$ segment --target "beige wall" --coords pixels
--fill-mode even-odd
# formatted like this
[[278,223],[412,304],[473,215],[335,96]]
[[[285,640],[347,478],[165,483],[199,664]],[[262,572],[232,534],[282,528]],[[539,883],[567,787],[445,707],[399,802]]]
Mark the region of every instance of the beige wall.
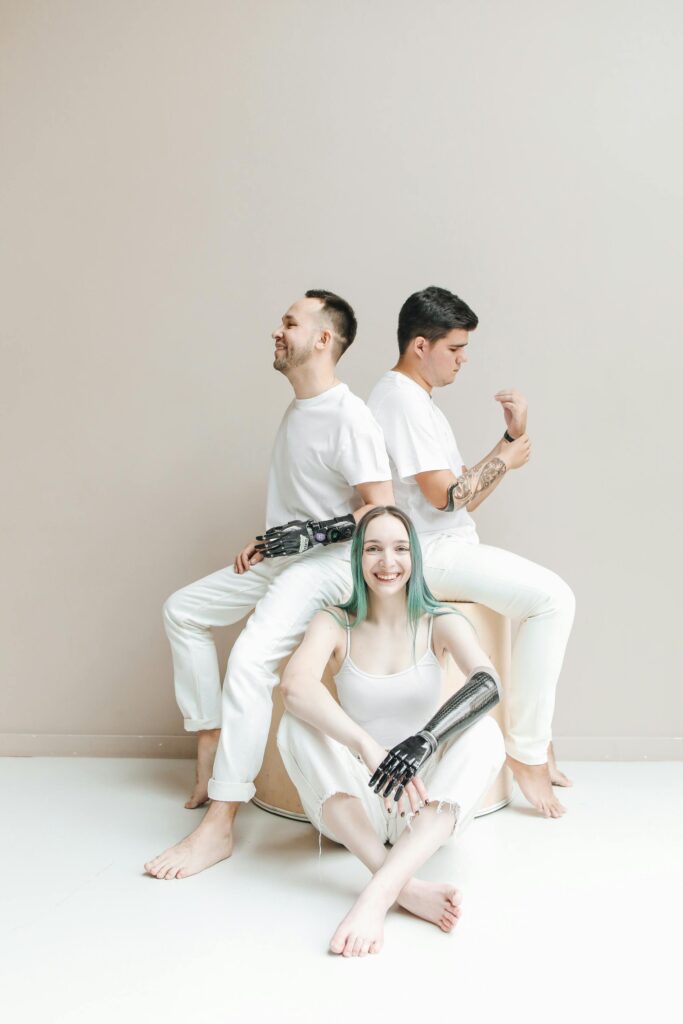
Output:
[[2,750],[187,750],[186,742],[134,738],[181,736],[159,606],[170,591],[224,564],[260,525],[271,440],[289,397],[287,382],[272,371],[269,333],[283,309],[307,287],[330,287],[351,299],[359,314],[360,336],[341,364],[341,375],[362,397],[394,359],[397,309],[409,292],[433,282],[455,289],[481,317],[466,373],[438,398],[455,426],[465,459],[476,460],[501,433],[494,390],[513,384],[529,395],[533,461],[477,513],[482,538],[554,567],[576,590],[579,614],[558,697],[556,733],[566,738],[565,755],[673,756],[681,729],[679,632],[680,520],[679,418],[682,306],[681,6],[674,2],[422,2],[156,2],[4,0],[0,6],[2,295]]

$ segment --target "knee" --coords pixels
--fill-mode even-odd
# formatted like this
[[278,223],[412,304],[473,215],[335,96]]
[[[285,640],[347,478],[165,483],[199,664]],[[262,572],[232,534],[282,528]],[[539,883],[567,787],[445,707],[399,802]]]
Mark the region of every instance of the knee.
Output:
[[573,622],[576,606],[576,599],[573,590],[559,575],[554,576],[555,585],[553,589],[552,595],[553,605]]
[[477,738],[482,750],[486,750],[488,758],[497,771],[505,764],[506,754],[504,737],[498,724],[491,715],[485,715],[475,726],[478,732]]
[[291,715],[285,711],[281,718],[276,737],[276,743],[279,751],[282,755],[283,750],[289,748],[290,726]]
[[564,616],[572,623],[574,617],[576,602],[574,593],[567,583],[558,575],[550,572],[546,586],[542,610]]
[[277,746],[281,754],[292,751],[296,748],[298,740],[301,739],[303,723],[290,713],[285,711],[281,719],[276,738]]
[[182,596],[184,591],[179,590],[170,595],[164,603],[162,609],[163,620],[165,625],[179,625],[183,620],[183,612],[184,604]]

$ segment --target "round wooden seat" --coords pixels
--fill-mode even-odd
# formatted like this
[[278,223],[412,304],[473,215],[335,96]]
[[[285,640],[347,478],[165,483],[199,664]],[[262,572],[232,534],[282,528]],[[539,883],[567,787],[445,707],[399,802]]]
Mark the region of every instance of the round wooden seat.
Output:
[[[255,781],[256,794],[252,801],[262,809],[290,818],[306,821],[297,791],[286,772],[276,744],[277,732],[284,709],[278,687],[273,692],[273,716],[262,768]],[[505,693],[509,682],[510,662],[510,625],[507,619],[480,605],[469,603],[453,603],[456,607],[466,615],[476,630],[480,644],[497,670]],[[505,765],[481,801],[475,816],[480,816],[494,811],[509,803],[512,793],[512,775]],[[443,680],[442,703],[464,683],[464,676],[449,657]],[[505,715],[506,709],[504,700],[491,712],[505,735],[506,731]],[[328,666],[323,676],[323,682],[336,700],[336,688]],[[284,660],[280,667],[280,676],[288,661]]]

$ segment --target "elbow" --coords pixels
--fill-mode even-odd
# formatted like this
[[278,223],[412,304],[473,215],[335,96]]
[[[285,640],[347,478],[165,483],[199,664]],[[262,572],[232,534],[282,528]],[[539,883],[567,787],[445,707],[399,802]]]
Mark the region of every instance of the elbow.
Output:
[[280,686],[280,690],[284,708],[289,712],[298,717],[302,708],[308,704],[308,696],[310,693],[310,679],[304,674],[296,673],[290,674],[285,670]]
[[294,704],[296,703],[297,689],[295,680],[285,672],[280,684],[280,693],[284,707],[290,712],[294,710]]

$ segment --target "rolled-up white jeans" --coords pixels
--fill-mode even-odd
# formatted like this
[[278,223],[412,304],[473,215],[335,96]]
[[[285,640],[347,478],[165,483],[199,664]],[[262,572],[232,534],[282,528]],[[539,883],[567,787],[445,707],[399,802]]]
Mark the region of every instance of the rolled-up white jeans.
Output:
[[[380,841],[393,844],[413,817],[409,811],[402,819],[394,810],[389,815],[381,797],[368,786],[370,774],[364,763],[346,747],[293,715],[285,712],[279,728],[277,742],[285,767],[297,790],[306,815],[318,830],[335,842],[340,842],[323,819],[324,803],[337,793],[359,798]],[[420,774],[430,800],[437,802],[437,812],[445,806],[454,812],[454,832],[459,835],[471,820],[481,797],[488,789],[505,760],[505,749],[502,734],[496,722],[487,715],[463,733],[443,743],[429,760]]]
[[[330,548],[318,547],[303,555],[262,560],[243,574],[235,573],[232,565],[174,593],[164,605],[164,623],[172,651],[176,697],[188,732],[221,727],[220,739],[208,796],[219,801],[249,801],[255,793],[253,781],[261,767],[272,714],[272,689],[279,681],[278,664],[296,648],[315,612],[327,604],[337,604],[349,597],[352,589],[348,543]],[[222,693],[217,654],[211,629],[238,622],[254,608],[254,612],[231,649]]]
[[574,618],[575,602],[572,590],[557,574],[535,563],[505,550],[486,545],[466,543],[446,533],[421,535],[425,580],[436,598],[449,601],[471,601],[484,605],[516,622],[518,627],[512,650],[511,681],[506,695],[509,717],[506,750],[513,758],[530,765],[546,763],[550,739],[556,688]]

